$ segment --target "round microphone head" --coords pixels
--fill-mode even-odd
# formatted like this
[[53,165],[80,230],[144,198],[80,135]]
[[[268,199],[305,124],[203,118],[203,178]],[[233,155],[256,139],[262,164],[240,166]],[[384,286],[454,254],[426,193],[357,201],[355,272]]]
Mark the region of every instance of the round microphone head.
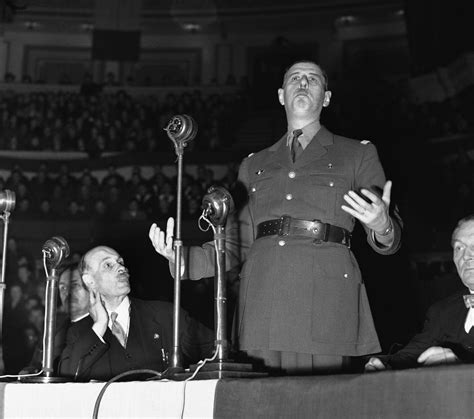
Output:
[[50,265],[57,267],[62,261],[68,257],[70,253],[70,249],[68,243],[63,237],[59,236],[55,236],[45,242],[42,249]]
[[234,212],[234,202],[232,196],[224,187],[218,186],[210,186],[202,201],[202,209],[206,210],[207,215],[214,225],[224,225],[228,214]]
[[185,143],[192,140],[196,137],[197,133],[197,124],[193,118],[188,115],[185,114],[181,115],[177,115],[172,117],[167,126],[165,130],[170,138],[178,143]]
[[3,212],[11,212],[15,208],[16,200],[15,194],[14,192],[9,190],[4,190],[6,191],[0,191],[0,211]]

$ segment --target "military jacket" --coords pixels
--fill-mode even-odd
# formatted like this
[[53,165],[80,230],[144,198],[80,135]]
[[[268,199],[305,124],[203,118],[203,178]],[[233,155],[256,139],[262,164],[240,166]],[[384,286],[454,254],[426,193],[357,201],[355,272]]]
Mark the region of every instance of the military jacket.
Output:
[[[386,180],[375,146],[367,141],[358,141],[335,135],[322,126],[318,132],[294,164],[291,159],[285,136],[272,146],[248,157],[241,164],[239,178],[248,191],[248,203],[241,215],[239,235],[231,235],[228,245],[228,268],[242,257],[245,261],[241,273],[238,321],[238,336],[241,349],[260,349],[328,355],[356,356],[381,351],[374,325],[365,288],[358,264],[350,248],[342,244],[316,241],[309,237],[295,236],[267,236],[255,240],[257,224],[286,215],[305,220],[318,220],[353,231],[355,219],[341,209],[344,194],[351,190],[357,191],[366,188],[376,192],[382,190]],[[190,250],[187,267],[190,278],[196,275],[208,276],[213,273],[212,247],[207,245]],[[376,243],[372,232],[366,229],[368,242],[375,251],[382,254],[392,254],[400,247],[401,219],[392,216],[395,238],[391,247],[383,247]]]

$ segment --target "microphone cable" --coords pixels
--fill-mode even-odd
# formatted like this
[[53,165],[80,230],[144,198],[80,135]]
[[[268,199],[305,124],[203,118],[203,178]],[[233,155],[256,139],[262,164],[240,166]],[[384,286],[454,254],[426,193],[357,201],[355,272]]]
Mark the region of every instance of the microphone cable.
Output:
[[163,378],[163,373],[150,369],[139,369],[135,370],[126,371],[117,375],[106,382],[102,389],[97,397],[94,407],[92,419],[98,419],[98,414],[101,402],[104,394],[107,389],[112,383],[116,382],[122,378],[130,375],[141,374],[148,374]]
[[9,378],[17,378],[20,382],[21,378],[40,376],[43,372],[43,369],[39,370],[41,371],[35,373],[21,374],[12,374],[0,375],[0,379]]

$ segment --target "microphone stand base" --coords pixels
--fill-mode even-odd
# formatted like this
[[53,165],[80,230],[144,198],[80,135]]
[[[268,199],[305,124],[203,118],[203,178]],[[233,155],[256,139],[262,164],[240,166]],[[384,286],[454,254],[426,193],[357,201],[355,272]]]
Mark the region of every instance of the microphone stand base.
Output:
[[[268,376],[268,373],[264,371],[256,371],[251,363],[240,363],[227,360],[228,361],[215,361],[209,362],[200,368],[193,379],[199,380],[229,378],[259,378]],[[201,364],[192,364],[189,369],[182,373],[173,374],[178,381],[184,380],[192,376],[200,365]]]
[[30,383],[60,383],[71,382],[72,380],[68,378],[64,377],[58,377],[50,376],[52,377],[45,376],[39,375],[41,376],[23,377],[19,378],[20,383],[21,382]]

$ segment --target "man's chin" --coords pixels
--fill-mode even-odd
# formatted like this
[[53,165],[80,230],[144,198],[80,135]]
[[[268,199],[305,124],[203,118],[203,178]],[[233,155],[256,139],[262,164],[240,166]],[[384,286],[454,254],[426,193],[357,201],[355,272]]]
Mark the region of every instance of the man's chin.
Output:
[[467,271],[469,272],[464,272],[462,279],[462,281],[466,287],[467,287],[472,291],[474,292],[474,271],[472,270]]

